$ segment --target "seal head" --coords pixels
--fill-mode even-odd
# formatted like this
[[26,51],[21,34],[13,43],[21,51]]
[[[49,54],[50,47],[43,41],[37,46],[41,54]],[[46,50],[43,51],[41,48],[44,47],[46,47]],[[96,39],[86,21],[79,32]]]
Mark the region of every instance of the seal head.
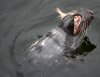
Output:
[[65,31],[71,33],[69,34],[75,36],[79,34],[83,34],[86,33],[86,30],[89,25],[93,19],[94,18],[93,13],[94,12],[90,10],[85,8],[82,8],[78,10],[74,10],[70,12],[66,13],[63,13],[58,7],[56,10],[58,14],[59,12],[59,18],[61,19],[61,23],[60,27],[64,29]]

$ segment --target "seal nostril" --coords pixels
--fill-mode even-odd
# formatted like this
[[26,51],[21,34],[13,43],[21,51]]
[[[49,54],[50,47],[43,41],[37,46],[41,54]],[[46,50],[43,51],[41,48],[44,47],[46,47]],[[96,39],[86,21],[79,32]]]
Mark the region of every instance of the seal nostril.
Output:
[[90,12],[93,16],[93,11],[90,10],[89,14]]

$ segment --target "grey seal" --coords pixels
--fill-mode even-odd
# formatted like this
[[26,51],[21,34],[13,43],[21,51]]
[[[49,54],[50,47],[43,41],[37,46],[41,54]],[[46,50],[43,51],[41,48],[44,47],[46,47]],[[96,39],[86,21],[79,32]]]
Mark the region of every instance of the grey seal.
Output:
[[79,47],[82,42],[82,41],[86,34],[86,31],[89,25],[93,19],[94,15],[93,17],[93,11],[92,11],[89,9],[84,8],[73,10],[72,11],[67,13],[63,13],[58,7],[56,10],[59,15],[60,21],[61,19],[60,25],[55,27],[50,30],[45,34],[44,34],[42,38],[41,38],[29,47],[27,51],[27,56],[30,61],[30,62],[35,63],[46,63],[50,62],[48,63],[56,62],[63,56],[65,52],[69,52],[69,50],[74,50]]

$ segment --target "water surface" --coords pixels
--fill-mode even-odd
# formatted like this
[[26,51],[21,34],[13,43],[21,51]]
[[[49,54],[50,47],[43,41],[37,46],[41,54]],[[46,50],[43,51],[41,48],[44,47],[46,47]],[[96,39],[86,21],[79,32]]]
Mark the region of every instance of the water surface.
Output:
[[[100,22],[99,24],[100,18],[100,1],[98,0],[0,0],[0,77],[100,77],[100,51],[99,53],[100,47]],[[68,64],[63,64],[55,66],[50,67],[42,66],[33,66],[28,64],[24,65],[24,62],[20,62],[19,57],[20,59],[20,55],[22,55],[25,49],[26,48],[33,42],[34,42],[39,38],[36,36],[41,35],[42,35],[45,33],[50,29],[58,25],[59,25],[59,20],[56,19],[57,15],[56,11],[55,13],[56,6],[64,10],[62,11],[68,11],[73,9],[82,8],[80,7],[88,8],[94,11],[94,16],[95,16],[94,20],[91,24],[91,26],[88,31],[87,35],[92,43],[96,45],[96,48],[86,56],[84,57],[84,61],[82,62],[78,61],[80,60],[75,60],[72,62]]]

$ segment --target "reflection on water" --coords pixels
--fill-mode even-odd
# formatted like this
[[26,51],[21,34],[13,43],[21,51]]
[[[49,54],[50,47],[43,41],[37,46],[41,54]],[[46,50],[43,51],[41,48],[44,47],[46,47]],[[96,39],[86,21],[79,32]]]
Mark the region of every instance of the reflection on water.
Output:
[[77,50],[76,48],[76,54],[80,55],[84,55],[85,56],[90,52],[96,48],[96,46],[90,42],[89,38],[87,37],[85,37],[83,42]]
[[97,47],[93,44],[92,44],[87,36],[85,36],[82,43],[78,48],[73,51],[69,51],[69,54],[65,54],[66,57],[75,58],[80,55],[85,56],[89,53],[93,51],[91,50],[93,50]]

